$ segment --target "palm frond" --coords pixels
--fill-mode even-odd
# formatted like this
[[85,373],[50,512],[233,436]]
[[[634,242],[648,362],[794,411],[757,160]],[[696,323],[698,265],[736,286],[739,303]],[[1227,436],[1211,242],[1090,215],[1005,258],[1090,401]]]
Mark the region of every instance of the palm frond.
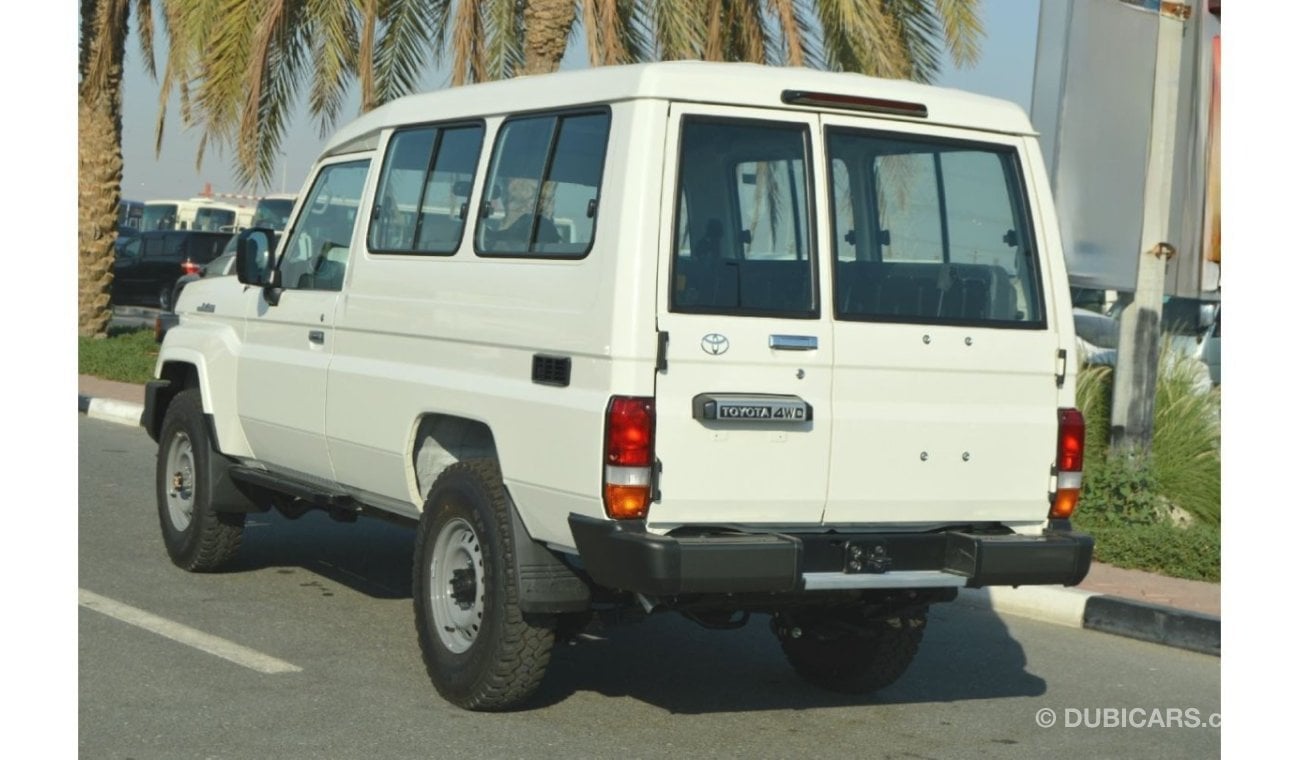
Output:
[[782,63],[792,66],[803,66],[806,58],[805,51],[806,40],[805,33],[806,27],[801,26],[796,0],[767,0],[768,12],[776,18],[780,31],[779,38],[781,42]]
[[650,0],[645,24],[651,35],[658,42],[657,57],[662,60],[694,59],[704,57],[705,38],[702,33],[708,23],[705,4],[699,0]]
[[139,41],[139,47],[144,68],[151,78],[157,78],[153,43],[154,31],[153,9],[151,0],[136,0],[134,15]]
[[942,21],[946,43],[956,65],[963,67],[972,66],[978,60],[981,42],[985,34],[980,16],[980,0],[935,0],[935,10]]
[[855,71],[875,76],[894,78],[909,78],[912,68],[904,53],[900,24],[885,8],[885,0],[819,0],[817,7],[824,34],[823,43],[827,69]]
[[376,98],[380,104],[411,93],[418,84],[421,70],[426,62],[431,41],[430,20],[433,10],[428,2],[413,2],[409,0],[386,0],[380,10],[384,33],[380,38],[376,54]]
[[478,77],[478,82],[484,79],[497,80],[513,77],[522,70],[524,63],[524,36],[523,11],[526,4],[523,0],[482,0],[487,12],[484,16],[483,69],[482,76]]
[[903,54],[911,64],[911,79],[922,82],[932,82],[941,71],[943,51],[942,45],[943,33],[939,19],[935,14],[933,4],[928,0],[888,0],[887,6],[898,22]]
[[581,23],[586,32],[589,64],[594,66],[624,64],[638,60],[644,43],[634,22],[635,3],[630,0],[582,0]]
[[[318,119],[320,133],[323,138],[331,131],[341,112],[344,99],[353,76],[359,68],[360,33],[357,14],[351,0],[307,0],[304,20],[314,64],[314,74],[308,96],[308,107],[311,114]],[[270,55],[270,50],[261,50],[263,57]]]

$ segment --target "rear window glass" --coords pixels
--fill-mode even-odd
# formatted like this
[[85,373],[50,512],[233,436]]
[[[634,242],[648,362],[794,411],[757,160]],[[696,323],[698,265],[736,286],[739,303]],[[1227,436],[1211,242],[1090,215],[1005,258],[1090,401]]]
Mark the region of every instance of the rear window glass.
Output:
[[686,117],[682,129],[671,302],[673,311],[766,316],[815,317],[817,313],[814,256],[811,244],[807,167],[808,133],[804,125],[769,122],[720,120]]
[[827,131],[831,166],[833,224],[836,236],[835,305],[838,318],[881,321],[1041,327],[1044,323],[1040,281],[1018,164],[1012,148],[893,136],[861,131],[833,129]]

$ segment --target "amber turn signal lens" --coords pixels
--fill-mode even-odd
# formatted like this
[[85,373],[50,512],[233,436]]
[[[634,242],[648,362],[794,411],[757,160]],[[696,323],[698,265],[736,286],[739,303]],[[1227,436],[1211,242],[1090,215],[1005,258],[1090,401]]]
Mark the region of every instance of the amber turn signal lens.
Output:
[[1079,489],[1059,489],[1056,494],[1054,501],[1049,514],[1052,519],[1069,519],[1075,510],[1079,499],[1080,493]]
[[614,519],[639,519],[645,517],[648,509],[650,490],[647,486],[629,486],[605,484],[605,505],[608,516]]

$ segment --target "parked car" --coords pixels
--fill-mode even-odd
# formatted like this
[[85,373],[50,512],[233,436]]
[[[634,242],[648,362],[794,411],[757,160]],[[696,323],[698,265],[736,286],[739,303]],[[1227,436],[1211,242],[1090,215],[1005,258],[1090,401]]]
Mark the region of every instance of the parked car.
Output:
[[[1215,386],[1220,385],[1220,309],[1217,303],[1195,301],[1190,299],[1168,298],[1162,308],[1161,331],[1176,354],[1192,356],[1205,365],[1205,380]],[[1077,346],[1084,363],[1115,366],[1117,360],[1120,328],[1119,313],[1123,309],[1115,308],[1109,313],[1102,313],[1076,305],[1073,310]]]
[[168,309],[172,306],[174,288],[177,280],[186,275],[198,273],[201,267],[218,257],[231,237],[231,233],[222,232],[174,231],[146,231],[124,242],[115,260],[111,300],[114,305],[142,305]]
[[[180,277],[173,286],[170,304],[171,308],[160,312],[155,318],[154,329],[156,341],[161,343],[169,330],[179,322],[179,315],[175,312],[182,290],[189,284],[204,278],[230,275],[234,274],[235,253],[237,238],[232,236],[219,256],[200,268],[198,272]],[[272,245],[279,237],[274,235]]]

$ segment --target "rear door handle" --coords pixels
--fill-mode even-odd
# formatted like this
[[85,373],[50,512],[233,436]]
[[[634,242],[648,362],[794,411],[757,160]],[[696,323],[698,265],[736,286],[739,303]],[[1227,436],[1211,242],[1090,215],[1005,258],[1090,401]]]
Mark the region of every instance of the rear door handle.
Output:
[[309,333],[309,342],[316,344],[323,344],[325,340],[325,334],[323,330],[311,330]]
[[792,335],[774,335],[769,335],[769,348],[776,350],[805,351],[818,349],[818,338],[814,336]]

